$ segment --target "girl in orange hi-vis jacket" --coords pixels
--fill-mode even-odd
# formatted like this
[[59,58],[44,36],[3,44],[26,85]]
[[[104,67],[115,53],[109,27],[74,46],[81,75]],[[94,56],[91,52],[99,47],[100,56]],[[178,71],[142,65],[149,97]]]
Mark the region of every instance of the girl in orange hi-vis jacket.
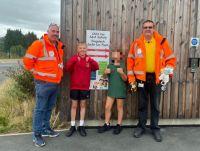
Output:
[[162,138],[160,134],[160,129],[158,125],[159,117],[159,109],[161,90],[161,84],[166,84],[169,80],[169,75],[173,75],[173,70],[175,67],[176,59],[169,45],[167,40],[156,31],[154,29],[154,22],[150,20],[146,20],[143,24],[142,35],[132,43],[130,49],[127,60],[127,70],[128,80],[130,84],[133,91],[138,91],[138,99],[139,119],[137,127],[134,132],[134,135],[136,138],[141,137],[145,130],[147,119],[148,99],[150,96],[151,112],[151,119],[150,126],[152,130],[155,141],[162,141]]

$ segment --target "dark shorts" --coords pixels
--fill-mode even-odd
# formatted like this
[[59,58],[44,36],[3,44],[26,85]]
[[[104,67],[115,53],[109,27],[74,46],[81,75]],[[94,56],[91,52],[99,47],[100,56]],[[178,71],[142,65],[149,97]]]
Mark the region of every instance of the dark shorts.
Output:
[[125,100],[127,98],[123,97],[115,97],[107,95],[110,97],[116,99],[121,99]]
[[73,100],[85,100],[90,98],[90,91],[88,90],[70,90],[70,98]]
[[114,98],[117,99],[121,99],[125,100],[127,98]]

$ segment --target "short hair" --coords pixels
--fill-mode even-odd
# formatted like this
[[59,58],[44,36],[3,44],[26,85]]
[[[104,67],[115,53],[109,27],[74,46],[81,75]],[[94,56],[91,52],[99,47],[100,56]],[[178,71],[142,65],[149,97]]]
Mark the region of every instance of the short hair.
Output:
[[153,27],[155,24],[152,20],[147,19],[149,20],[145,20],[142,25],[143,28],[144,24],[148,22],[153,23]]
[[124,53],[121,49],[113,49],[115,50],[111,51],[111,53],[114,52],[119,52],[120,54],[121,55],[122,55],[123,57]]
[[118,52],[120,55],[120,60],[124,58],[125,55],[124,54],[121,50],[122,49],[117,49],[113,51],[111,51],[111,55],[113,52]]
[[59,25],[55,23],[50,23],[48,27],[48,29],[49,29],[54,26],[57,26],[59,29]]
[[86,42],[78,42],[77,45],[77,47],[81,45],[86,45],[87,46]]

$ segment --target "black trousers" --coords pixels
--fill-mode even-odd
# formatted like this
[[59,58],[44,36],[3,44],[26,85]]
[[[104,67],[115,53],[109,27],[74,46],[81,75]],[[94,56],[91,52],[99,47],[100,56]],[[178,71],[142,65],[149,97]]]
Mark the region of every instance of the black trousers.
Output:
[[138,100],[139,118],[138,127],[140,127],[144,129],[146,126],[147,121],[148,105],[148,101],[150,97],[151,118],[150,127],[152,129],[160,129],[158,125],[159,119],[159,113],[160,113],[159,109],[161,92],[161,85],[156,83],[155,73],[146,73],[146,82],[138,80],[137,79],[138,85]]

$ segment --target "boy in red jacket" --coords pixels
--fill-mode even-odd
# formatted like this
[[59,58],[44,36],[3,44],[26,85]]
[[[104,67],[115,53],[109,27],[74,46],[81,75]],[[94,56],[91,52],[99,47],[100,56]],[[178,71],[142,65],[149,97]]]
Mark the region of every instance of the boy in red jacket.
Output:
[[98,63],[88,56],[87,57],[86,52],[87,48],[86,43],[78,43],[77,48],[77,54],[73,56],[67,61],[66,65],[66,69],[70,74],[70,98],[72,99],[71,112],[71,127],[69,131],[67,132],[66,136],[69,137],[76,131],[75,123],[76,113],[78,102],[80,105],[80,124],[78,128],[78,132],[79,132],[81,136],[86,136],[87,134],[84,127],[84,122],[86,107],[86,100],[90,98],[90,90],[89,92],[90,80],[91,72],[99,69]]

